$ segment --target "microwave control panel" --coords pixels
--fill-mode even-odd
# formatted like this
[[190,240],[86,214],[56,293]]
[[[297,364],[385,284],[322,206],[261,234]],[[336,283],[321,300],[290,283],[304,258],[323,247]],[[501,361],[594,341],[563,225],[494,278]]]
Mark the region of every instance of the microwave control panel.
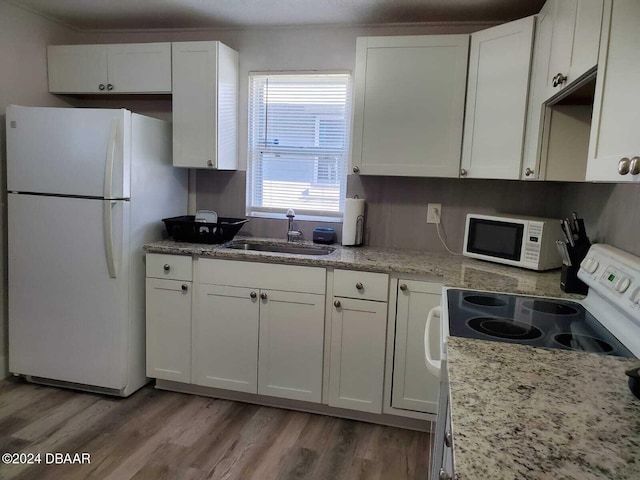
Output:
[[536,264],[538,263],[540,255],[540,241],[543,231],[543,224],[540,222],[534,222],[530,221],[527,225],[527,229],[524,233],[523,251],[522,260],[529,263]]

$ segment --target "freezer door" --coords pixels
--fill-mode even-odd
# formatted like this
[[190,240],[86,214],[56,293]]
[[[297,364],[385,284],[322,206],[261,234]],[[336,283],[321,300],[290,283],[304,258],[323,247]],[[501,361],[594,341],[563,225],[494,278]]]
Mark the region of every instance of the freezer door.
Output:
[[[128,232],[129,202],[13,194],[8,194],[9,368],[10,372],[120,390],[126,385],[128,364],[129,288]],[[106,219],[112,221],[105,235]],[[111,261],[107,252],[111,245],[113,254]]]
[[129,190],[131,113],[126,110],[30,107],[9,106],[6,111],[7,143],[7,191],[68,195],[104,198],[129,198]]

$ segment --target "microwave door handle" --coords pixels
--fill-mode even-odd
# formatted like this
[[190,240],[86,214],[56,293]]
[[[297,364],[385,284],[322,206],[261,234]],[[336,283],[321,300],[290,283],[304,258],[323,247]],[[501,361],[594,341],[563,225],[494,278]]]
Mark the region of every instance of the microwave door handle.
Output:
[[434,317],[441,319],[441,307],[437,306],[430,310],[425,324],[424,339],[424,347],[426,364],[428,371],[435,376],[440,377],[441,365],[441,361],[433,358],[430,346],[430,335],[431,327]]

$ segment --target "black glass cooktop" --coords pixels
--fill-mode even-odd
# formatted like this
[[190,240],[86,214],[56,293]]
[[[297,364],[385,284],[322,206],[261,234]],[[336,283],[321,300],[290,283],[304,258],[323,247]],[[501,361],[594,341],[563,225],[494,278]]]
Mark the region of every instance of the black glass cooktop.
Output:
[[451,336],[524,344],[532,346],[589,352],[628,357],[635,357],[624,345],[607,330],[580,304],[569,301],[526,296],[450,289],[447,293],[449,324],[449,332]]

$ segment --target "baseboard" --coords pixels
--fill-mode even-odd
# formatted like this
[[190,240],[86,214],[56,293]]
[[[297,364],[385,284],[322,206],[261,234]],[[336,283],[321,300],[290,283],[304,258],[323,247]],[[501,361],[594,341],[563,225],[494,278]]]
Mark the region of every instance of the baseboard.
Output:
[[5,356],[0,356],[0,380],[1,380],[8,377],[9,376],[8,367]]
[[295,400],[283,399],[263,395],[251,394],[189,384],[164,380],[156,380],[156,389],[166,390],[237,401],[293,410],[338,417],[413,430],[431,432],[433,425],[430,421],[384,414],[376,414],[361,412],[319,404]]

